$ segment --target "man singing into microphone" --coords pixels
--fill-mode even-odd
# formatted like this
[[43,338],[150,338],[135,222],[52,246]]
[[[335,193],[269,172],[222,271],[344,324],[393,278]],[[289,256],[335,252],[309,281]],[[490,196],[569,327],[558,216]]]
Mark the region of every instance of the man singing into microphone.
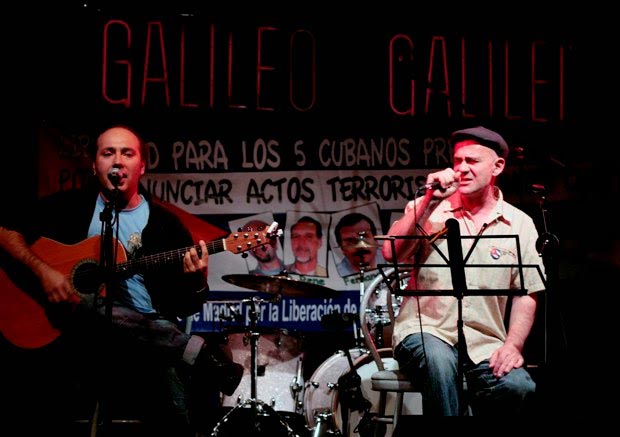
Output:
[[[394,328],[393,337],[394,357],[416,385],[422,387],[424,415],[457,415],[466,410],[459,402],[457,379],[458,350],[466,350],[463,369],[467,384],[467,399],[474,415],[514,415],[520,413],[526,396],[535,390],[535,384],[524,367],[523,347],[533,325],[537,302],[536,294],[545,288],[537,269],[523,268],[524,284],[527,294],[510,297],[498,295],[465,295],[462,301],[465,345],[457,345],[458,300],[452,296],[408,296],[404,298]],[[507,143],[498,133],[480,126],[456,131],[450,136],[454,149],[453,166],[428,175],[425,194],[407,204],[402,218],[393,223],[388,232],[390,236],[428,235],[428,239],[398,239],[384,242],[383,255],[387,261],[412,262],[419,265],[434,264],[442,267],[417,267],[407,287],[411,290],[449,290],[453,288],[450,267],[440,254],[448,254],[447,239],[441,235],[448,219],[457,219],[461,236],[518,235],[523,264],[536,264],[543,268],[535,246],[538,234],[532,219],[523,212],[506,202],[495,182],[504,169],[509,150]],[[477,239],[462,239],[463,257],[467,255],[471,246],[476,245],[465,264],[478,264],[486,267],[465,268],[467,289],[520,290],[519,268],[515,267],[493,267],[493,264],[518,265],[518,247],[514,238],[481,238]],[[508,299],[512,299],[510,315],[505,314]]]
[[[45,374],[41,387],[24,381],[34,391],[24,398],[40,401],[42,410],[29,409],[30,423],[42,422],[47,430],[64,415],[53,412],[68,411],[69,389],[74,382],[61,381],[61,375],[73,377],[83,373],[92,385],[99,386],[92,395],[104,400],[111,396],[117,404],[123,398],[139,411],[153,435],[193,436],[195,432],[189,421],[190,404],[203,407],[195,416],[204,421],[218,406],[218,390],[231,396],[241,379],[244,367],[232,362],[230,353],[216,344],[207,345],[203,337],[185,334],[177,325],[179,320],[200,310],[206,297],[207,248],[204,241],[199,241],[200,253],[196,250],[190,233],[175,216],[140,188],[140,179],[146,170],[147,146],[131,128],[117,125],[104,131],[94,144],[92,169],[96,178],[95,188],[59,193],[43,200],[23,219],[0,225],[0,254],[6,253],[33,272],[33,281],[51,308],[65,310],[54,321],[63,334],[45,349],[49,354],[43,362],[37,352],[32,351],[33,378]],[[109,275],[107,284],[115,284],[113,305],[109,314],[101,296],[78,295],[66,272],[59,271],[51,261],[64,255],[61,243],[80,247],[81,241],[101,235],[104,210],[112,211],[114,235],[124,247],[130,260],[140,255],[152,255],[151,267],[124,274]],[[58,241],[58,253],[36,254],[29,246],[42,236]],[[83,259],[98,258],[98,250],[89,251],[86,246]],[[177,260],[157,255],[177,250],[180,256]],[[67,355],[61,352],[67,344],[75,346]],[[97,367],[84,359],[93,353]],[[49,412],[49,422],[40,418]],[[42,387],[49,385],[49,392],[43,393]],[[44,368],[36,369],[37,360]]]

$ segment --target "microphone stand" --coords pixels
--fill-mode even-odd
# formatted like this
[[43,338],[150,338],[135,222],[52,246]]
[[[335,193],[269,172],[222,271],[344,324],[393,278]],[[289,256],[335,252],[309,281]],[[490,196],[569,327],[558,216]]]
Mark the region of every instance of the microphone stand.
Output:
[[467,350],[464,333],[464,324],[462,314],[462,301],[467,289],[465,274],[460,232],[459,223],[456,219],[451,218],[446,221],[448,250],[450,262],[450,268],[454,292],[454,296],[457,300],[457,347],[458,351],[457,364],[457,389],[459,404],[459,416],[463,416],[466,410],[465,405],[463,381],[464,377],[464,361]]
[[[105,204],[104,210],[100,213],[100,218],[103,224],[103,233],[101,249],[102,255],[100,259],[101,265],[105,280],[105,314],[107,322],[111,322],[112,314],[112,305],[115,297],[117,284],[115,279],[116,269],[116,248],[114,236],[114,224],[118,224],[118,217],[117,202],[119,191],[117,185],[111,193],[110,199]],[[116,214],[116,221],[113,219]]]
[[[360,285],[360,302],[363,298],[365,293],[365,282],[364,284],[365,276],[365,265],[363,262],[363,255],[360,256],[360,261],[359,265],[360,269],[359,273]],[[353,329],[354,339],[356,347],[359,347],[364,343],[359,332],[354,320]],[[363,239],[363,235],[360,235],[360,239],[364,240]],[[345,349],[347,353],[349,351]]]
[[[546,279],[546,284],[544,314],[544,324],[543,328],[545,337],[543,347],[543,360],[549,375],[558,373],[559,369],[554,368],[556,363],[565,362],[570,362],[561,359],[561,352],[568,352],[568,347],[561,309],[556,300],[555,290],[559,279],[559,264],[557,259],[557,255],[559,247],[559,239],[553,234],[549,232],[547,222],[546,187],[543,185],[533,185],[534,193],[539,195],[539,203],[541,216],[542,220],[543,230],[536,242],[536,248],[542,259],[545,267]],[[557,350],[552,350],[551,345],[555,345],[555,329],[559,330],[560,343]],[[551,322],[550,318],[557,315],[557,325]]]
[[[100,270],[103,274],[105,291],[104,302],[105,307],[104,338],[104,350],[109,351],[112,345],[111,340],[112,310],[117,288],[116,273],[116,247],[114,235],[114,224],[118,225],[118,215],[117,202],[119,195],[118,183],[114,183],[114,188],[110,193],[103,210],[100,214],[100,219],[102,223],[102,234],[100,250]],[[103,381],[99,390],[99,397],[91,426],[91,437],[108,434],[110,421],[109,406],[109,385],[106,380],[110,372],[104,371]],[[99,296],[95,294],[95,304],[96,308]]]

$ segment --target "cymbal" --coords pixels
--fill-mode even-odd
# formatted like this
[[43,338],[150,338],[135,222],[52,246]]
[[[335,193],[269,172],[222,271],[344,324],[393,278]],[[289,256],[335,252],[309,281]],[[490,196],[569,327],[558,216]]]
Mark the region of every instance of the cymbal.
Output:
[[381,246],[377,243],[371,243],[364,239],[359,239],[355,244],[348,246],[348,248],[353,249],[364,249]]
[[264,275],[242,274],[229,274],[221,277],[224,281],[240,287],[246,288],[272,294],[280,294],[293,297],[326,297],[336,295],[336,291],[326,287],[308,282],[295,280],[287,276],[280,276],[276,275],[272,276]]

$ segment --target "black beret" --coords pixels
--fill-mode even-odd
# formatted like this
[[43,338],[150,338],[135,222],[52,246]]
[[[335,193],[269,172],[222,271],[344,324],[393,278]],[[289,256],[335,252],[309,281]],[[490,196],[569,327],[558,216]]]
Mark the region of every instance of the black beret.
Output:
[[481,145],[489,148],[495,151],[499,157],[506,159],[509,152],[509,148],[506,142],[501,135],[482,126],[479,126],[455,131],[451,135],[451,140],[452,144],[467,139],[473,139],[479,141]]

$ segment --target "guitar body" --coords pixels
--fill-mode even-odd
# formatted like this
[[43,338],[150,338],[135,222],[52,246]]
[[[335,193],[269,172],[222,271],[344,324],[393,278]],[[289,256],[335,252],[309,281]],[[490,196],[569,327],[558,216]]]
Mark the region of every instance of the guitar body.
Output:
[[0,280],[2,287],[0,294],[0,331],[7,340],[18,347],[30,349],[42,347],[52,342],[60,335],[60,331],[52,325],[42,304],[37,300],[21,290],[1,268],[0,271]]
[[[23,290],[22,279],[26,279],[29,288],[36,288],[38,281],[34,278],[17,278],[27,272],[10,272],[0,269],[0,331],[7,340],[16,346],[27,349],[39,348],[49,344],[60,336],[61,332],[49,319],[47,311],[47,302],[41,291],[33,289],[28,292]],[[100,236],[95,236],[74,245],[68,245],[43,237],[36,241],[31,247],[33,252],[52,267],[66,275],[71,281],[79,294],[87,294],[102,290],[102,282],[98,279],[97,268],[99,264],[101,241]],[[126,253],[121,243],[115,242],[118,250],[119,263],[126,259]]]

